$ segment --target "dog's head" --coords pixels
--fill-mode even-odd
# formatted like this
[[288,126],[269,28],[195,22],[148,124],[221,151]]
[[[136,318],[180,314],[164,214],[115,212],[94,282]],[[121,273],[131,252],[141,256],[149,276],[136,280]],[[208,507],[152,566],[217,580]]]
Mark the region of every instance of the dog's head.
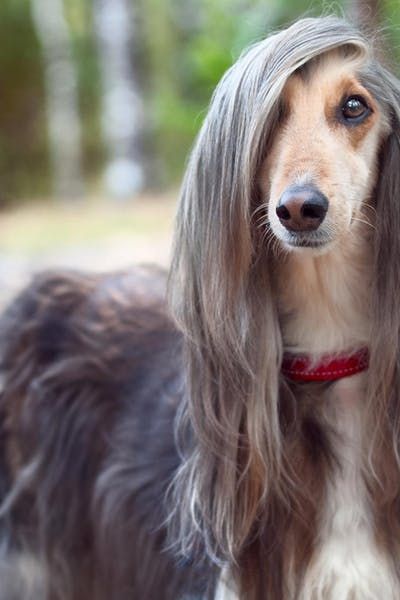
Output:
[[[207,116],[191,156],[183,189],[180,214],[186,218],[178,221],[179,256],[175,255],[177,263],[188,256],[182,253],[182,239],[191,240],[188,247],[194,263],[201,264],[207,274],[218,272],[222,283],[214,289],[222,290],[225,282],[229,281],[240,291],[239,280],[246,275],[260,252],[259,240],[272,240],[285,249],[318,253],[328,249],[362,221],[368,221],[375,208],[372,194],[378,179],[378,164],[382,156],[381,173],[388,153],[381,150],[390,133],[396,129],[394,149],[398,150],[399,96],[398,81],[376,60],[371,46],[361,33],[341,19],[330,17],[319,19],[305,19],[253,46],[226,73],[216,90]],[[366,202],[371,204],[371,211],[365,211]]]
[[326,250],[347,236],[353,225],[369,220],[370,214],[363,209],[370,198],[377,179],[379,149],[390,128],[385,108],[373,94],[362,74],[368,63],[365,57],[353,57],[346,48],[340,48],[314,58],[290,76],[279,99],[279,125],[260,171],[260,186],[268,208],[268,224],[272,233],[288,249]]

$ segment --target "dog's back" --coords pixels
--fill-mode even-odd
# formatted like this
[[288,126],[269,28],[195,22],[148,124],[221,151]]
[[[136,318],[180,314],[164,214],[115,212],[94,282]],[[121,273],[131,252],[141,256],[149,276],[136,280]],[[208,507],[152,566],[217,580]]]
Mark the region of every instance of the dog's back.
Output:
[[48,274],[39,277],[8,309],[0,324],[2,385],[1,420],[0,490],[2,502],[2,558],[0,574],[0,600],[134,600],[176,600],[204,593],[205,577],[189,565],[178,565],[166,548],[166,490],[179,463],[173,435],[173,421],[182,393],[181,339],[164,308],[165,278],[163,274],[139,270],[134,273],[105,276],[87,276],[74,273]]

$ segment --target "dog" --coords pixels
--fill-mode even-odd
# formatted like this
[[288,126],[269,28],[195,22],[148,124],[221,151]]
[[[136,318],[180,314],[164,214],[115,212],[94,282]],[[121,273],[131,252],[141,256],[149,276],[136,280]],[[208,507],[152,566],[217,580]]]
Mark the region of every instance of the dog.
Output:
[[0,325],[2,386],[0,476],[2,560],[0,564],[0,600],[174,600],[211,598],[220,600],[394,600],[400,598],[400,307],[400,82],[376,59],[373,45],[347,21],[334,17],[305,18],[249,48],[225,74],[216,90],[187,166],[177,218],[172,265],[168,283],[163,273],[147,270],[98,276],[67,272],[42,274],[7,308]]

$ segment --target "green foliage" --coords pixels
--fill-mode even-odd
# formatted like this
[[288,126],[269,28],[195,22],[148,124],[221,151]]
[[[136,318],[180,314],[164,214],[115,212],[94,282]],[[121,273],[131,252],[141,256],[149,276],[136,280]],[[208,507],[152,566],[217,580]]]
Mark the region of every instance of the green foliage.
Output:
[[0,7],[0,38],[1,42],[0,65],[0,205],[19,195],[30,192],[39,193],[45,189],[48,172],[48,161],[43,106],[44,96],[40,52],[30,18],[29,5],[28,0],[2,0]]
[[382,9],[385,16],[385,21],[382,33],[385,43],[385,48],[388,58],[390,66],[397,75],[400,76],[400,70],[399,66],[400,60],[400,5],[398,0],[383,0],[382,5]]

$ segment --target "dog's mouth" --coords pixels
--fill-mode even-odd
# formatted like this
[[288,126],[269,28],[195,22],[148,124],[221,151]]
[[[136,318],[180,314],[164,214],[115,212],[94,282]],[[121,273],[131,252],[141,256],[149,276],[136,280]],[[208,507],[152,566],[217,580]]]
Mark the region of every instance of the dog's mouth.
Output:
[[322,232],[292,232],[286,231],[283,237],[279,236],[284,245],[293,249],[312,249],[321,250],[327,247],[332,241],[332,237]]

